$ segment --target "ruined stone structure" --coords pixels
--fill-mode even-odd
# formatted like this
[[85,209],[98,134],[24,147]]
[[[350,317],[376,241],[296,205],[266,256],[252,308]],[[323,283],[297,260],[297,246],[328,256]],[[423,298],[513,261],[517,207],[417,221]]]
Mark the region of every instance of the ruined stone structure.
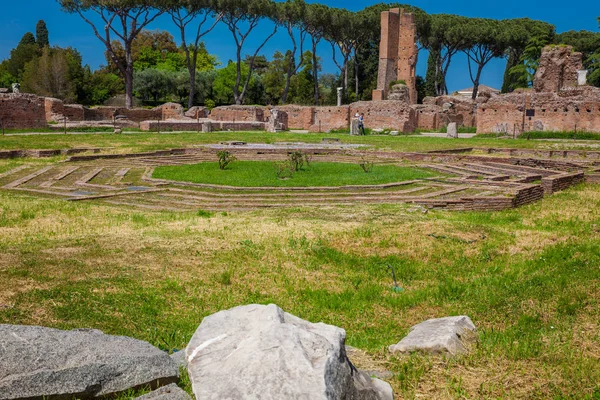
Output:
[[[500,210],[529,204],[553,193],[584,181],[600,183],[600,152],[517,149],[477,149],[476,154],[469,149],[458,149],[420,153],[406,153],[357,148],[338,144],[293,145],[289,144],[233,145],[225,144],[133,154],[84,154],[71,156],[66,162],[37,164],[23,164],[0,174],[0,188],[63,198],[73,201],[95,200],[100,202],[161,210],[217,210],[250,209],[262,207],[294,207],[299,204],[321,206],[319,205],[370,203],[396,204],[400,202],[412,203],[429,208],[441,208],[449,210]],[[413,180],[388,184],[345,187],[301,188],[237,188],[153,179],[152,171],[157,166],[191,164],[216,161],[216,153],[225,148],[241,160],[279,161],[287,159],[289,151],[302,151],[312,156],[315,162],[334,162],[359,163],[365,156],[377,163],[404,165],[408,162],[419,167],[441,172],[442,176],[432,179]],[[61,150],[46,150],[34,155],[30,151],[0,150],[0,158],[30,156],[52,156],[61,154]]]
[[411,104],[417,104],[416,77],[416,68],[418,57],[418,49],[416,45],[416,26],[413,13],[407,13],[402,9],[392,9],[388,11],[384,11],[381,16],[381,38],[377,89],[373,93],[373,100],[386,100],[392,82],[399,80],[404,80],[409,90]]
[[353,115],[365,113],[365,127],[409,133],[418,128],[425,130],[438,130],[453,122],[459,127],[477,127],[477,133],[495,133],[516,136],[529,131],[573,131],[600,132],[600,89],[582,85],[582,57],[569,46],[545,47],[532,89],[523,89],[510,94],[498,95],[482,90],[475,101],[458,96],[444,96],[424,99],[423,104],[412,104],[414,92],[410,77],[414,75],[414,69],[400,67],[409,67],[412,55],[416,58],[414,17],[399,10],[383,12],[384,28],[380,77],[381,88],[376,92],[382,99],[390,87],[388,82],[398,78],[406,79],[407,86],[396,85],[389,99],[354,103],[349,105],[320,107],[288,105],[275,107],[247,106],[229,106],[217,107],[210,112],[205,108],[193,108],[186,113],[180,104],[168,103],[153,109],[128,109],[116,107],[101,107],[89,108],[78,105],[68,105],[57,99],[45,98],[26,94],[0,93],[0,119],[6,128],[42,128],[49,125],[63,128],[61,123],[66,117],[69,127],[96,126],[114,126],[116,115],[125,118],[118,118],[119,127],[132,126],[151,131],[212,131],[227,130],[236,131],[257,130],[275,132],[288,129],[306,130],[312,132],[349,131]]
[[539,67],[534,80],[533,89],[516,91],[510,94],[489,97],[480,100],[477,112],[477,133],[497,133],[517,136],[525,132],[536,131],[573,131],[600,132],[600,88],[578,85],[579,72],[582,68],[582,58],[581,53],[574,52],[571,46],[548,46],[543,49]]
[[7,129],[17,129],[44,128],[47,126],[46,115],[45,99],[34,95],[25,94],[9,93],[7,94],[0,94],[0,123]]
[[543,49],[533,86],[534,91],[539,93],[548,92],[557,92],[564,90],[572,89],[578,87],[578,71],[583,70],[583,57],[581,52],[574,52],[572,46],[547,46]]

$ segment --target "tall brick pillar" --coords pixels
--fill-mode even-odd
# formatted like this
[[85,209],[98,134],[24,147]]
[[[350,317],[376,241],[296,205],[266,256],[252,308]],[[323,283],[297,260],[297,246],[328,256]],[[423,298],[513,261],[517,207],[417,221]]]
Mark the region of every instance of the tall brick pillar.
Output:
[[386,100],[389,89],[390,83],[396,80],[404,80],[409,88],[410,98],[411,103],[415,104],[417,101],[416,82],[416,68],[418,53],[418,49],[416,45],[416,26],[413,13],[405,13],[403,9],[398,8],[382,12],[381,17],[381,32],[380,51],[377,89],[373,91],[373,100]]
[[409,89],[411,104],[417,104],[416,75],[416,67],[418,59],[418,48],[416,44],[416,26],[413,13],[406,13],[401,10],[400,12],[399,43],[397,67],[398,72],[397,77],[398,80],[404,80]]

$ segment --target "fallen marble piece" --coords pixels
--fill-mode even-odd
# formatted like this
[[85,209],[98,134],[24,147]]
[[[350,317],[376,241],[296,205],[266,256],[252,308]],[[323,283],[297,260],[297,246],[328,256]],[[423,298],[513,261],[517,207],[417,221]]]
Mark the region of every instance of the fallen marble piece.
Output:
[[115,394],[134,388],[145,386],[155,387],[179,381],[179,372],[177,366],[166,353],[143,341],[127,337],[107,335],[98,330],[82,329],[66,331],[35,326],[0,325],[0,399],[39,399],[52,397],[77,398],[93,398]]
[[455,355],[468,352],[472,344],[476,339],[476,327],[468,316],[455,316],[428,320],[412,327],[409,334],[398,343],[389,347],[390,353],[397,353],[406,354],[416,352],[420,352],[432,354],[446,354]]
[[186,349],[189,374],[197,400],[220,399],[254,399],[269,400],[292,399],[328,400],[333,399],[373,400],[393,400],[393,393],[389,384],[380,380],[371,378],[354,367],[345,354],[345,330],[321,323],[313,324],[285,312],[275,305],[248,305],[217,313],[205,318],[195,333]]

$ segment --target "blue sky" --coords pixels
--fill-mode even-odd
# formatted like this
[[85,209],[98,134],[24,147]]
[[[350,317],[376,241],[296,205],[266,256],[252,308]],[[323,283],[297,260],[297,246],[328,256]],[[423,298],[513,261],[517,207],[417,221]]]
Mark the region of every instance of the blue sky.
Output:
[[[39,0],[17,1],[3,0],[2,24],[0,22],[0,60],[8,57],[11,49],[15,46],[26,31],[34,32],[37,21],[41,19],[45,20],[48,26],[51,44],[63,47],[71,46],[77,48],[83,56],[84,62],[94,68],[105,62],[103,53],[104,49],[102,43],[94,36],[90,27],[78,16],[63,13],[55,0]],[[430,13],[450,13],[473,17],[482,17],[499,19],[525,17],[547,21],[555,25],[558,32],[573,30],[584,30],[599,31],[596,17],[600,15],[600,2],[594,1],[567,3],[554,0],[532,0],[528,1],[516,0],[491,1],[453,0],[421,0],[410,3]],[[205,37],[207,49],[225,63],[235,55],[233,41],[228,30],[220,24],[215,30]],[[466,57],[457,55],[450,68],[448,82],[449,90],[452,91],[472,86],[468,74]],[[494,60],[484,70],[481,83],[494,87],[500,88],[505,64],[504,60]],[[276,50],[285,51],[289,46],[289,40],[286,33],[280,32],[264,48],[262,53],[270,57]],[[379,2],[375,0],[359,1],[323,0],[321,2],[333,7],[345,7],[355,11]],[[329,44],[321,45],[319,55],[323,58],[323,72],[336,72],[337,70],[331,59],[331,52]],[[176,31],[169,17],[162,17],[149,27],[153,29],[164,29],[170,31],[179,43]],[[253,35],[248,44],[247,52],[253,52],[259,38],[267,35],[271,28],[265,23]],[[426,54],[422,52],[420,56],[417,73],[424,76],[426,67]]]

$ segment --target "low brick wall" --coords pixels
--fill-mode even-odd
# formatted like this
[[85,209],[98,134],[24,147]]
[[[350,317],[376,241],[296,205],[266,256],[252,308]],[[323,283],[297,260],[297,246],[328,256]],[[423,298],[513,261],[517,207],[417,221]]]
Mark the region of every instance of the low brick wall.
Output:
[[284,106],[279,106],[275,108],[288,114],[288,125],[289,129],[309,130],[314,124],[314,113],[315,107],[311,107],[291,105]]
[[201,131],[203,122],[211,122],[212,130],[217,131],[245,131],[266,130],[266,123],[262,122],[246,122],[218,121],[204,120],[200,119],[200,128],[196,120],[184,121],[151,121],[153,120],[140,122],[140,129],[144,131]]
[[328,132],[334,130],[343,130],[345,129],[349,131],[350,122],[349,115],[349,110],[348,106],[343,106],[339,107],[314,107],[314,115],[313,124],[308,129],[312,132]]
[[543,186],[539,185],[531,185],[517,190],[514,200],[514,207],[518,207],[535,202],[541,200],[544,196],[544,190]]
[[45,98],[27,94],[10,94],[0,94],[0,124],[4,124],[5,129],[12,129],[43,128],[47,126],[46,119]]
[[417,128],[417,119],[415,110],[410,105],[402,101],[387,100],[389,101],[371,101],[357,102],[350,105],[350,115],[365,113],[365,126],[369,128],[389,129],[396,130],[407,133],[412,132]]
[[85,121],[85,108],[81,105],[64,105],[63,110],[63,114],[67,119],[67,120],[72,122],[79,121]]
[[564,190],[572,186],[585,181],[585,176],[583,172],[577,172],[579,173],[574,173],[558,175],[543,178],[542,183],[545,193],[550,194],[560,191]]
[[223,106],[214,108],[211,112],[209,116],[211,120],[217,121],[250,122],[265,122],[265,108],[257,106],[237,106],[233,105],[231,106]]
[[130,120],[139,123],[148,120],[155,120],[162,119],[162,112],[151,109],[144,109],[138,108],[132,109],[128,109],[120,107],[110,107],[100,106],[102,107],[90,108],[85,108],[85,121],[112,121],[114,115],[124,115]]
[[512,197],[466,197],[464,198],[449,200],[416,200],[414,203],[430,208],[439,208],[454,211],[499,211],[515,207],[514,206]]

